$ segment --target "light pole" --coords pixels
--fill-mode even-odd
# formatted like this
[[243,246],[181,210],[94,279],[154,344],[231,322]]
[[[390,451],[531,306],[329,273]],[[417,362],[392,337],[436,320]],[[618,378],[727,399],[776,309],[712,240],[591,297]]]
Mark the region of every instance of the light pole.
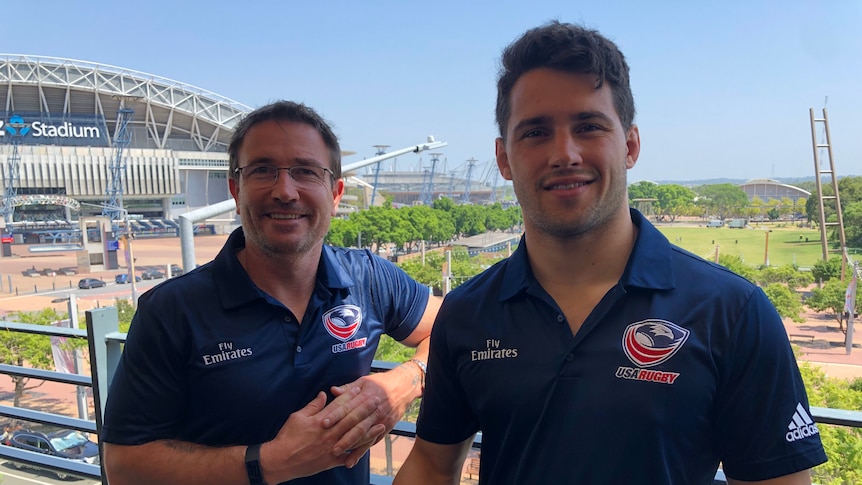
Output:
[[135,260],[132,247],[132,240],[135,238],[131,228],[128,211],[124,210],[124,220],[126,228],[125,234],[127,255],[128,259],[128,268],[129,272],[128,279],[131,286],[131,290],[132,304],[133,308],[137,308],[138,295],[135,274]]
[[[134,237],[130,223],[129,213],[125,208],[119,207],[80,202],[84,205],[101,208],[107,210],[117,211],[122,214],[126,232],[122,235],[125,240],[125,248],[128,265],[128,280],[131,287],[131,296],[133,308],[137,308],[138,293],[135,276],[135,261],[132,246],[132,241]],[[112,228],[115,226],[111,220]]]

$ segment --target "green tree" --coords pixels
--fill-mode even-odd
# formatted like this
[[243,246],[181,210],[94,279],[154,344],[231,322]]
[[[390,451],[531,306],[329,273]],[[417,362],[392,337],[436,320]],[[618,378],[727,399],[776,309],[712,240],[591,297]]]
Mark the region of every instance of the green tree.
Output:
[[[812,290],[811,295],[805,300],[805,304],[814,311],[818,312],[831,311],[833,315],[839,323],[839,328],[844,331],[844,322],[846,316],[844,310],[846,292],[849,282],[833,278],[827,281],[822,288],[816,288]],[[855,305],[858,309],[862,300],[862,292],[857,292]]]
[[862,247],[862,201],[846,202],[842,199],[842,205],[844,209],[842,213],[845,231],[846,242],[849,247]]
[[749,210],[747,214],[750,217],[763,217],[764,210],[765,204],[763,200],[757,196],[753,196],[750,202]]
[[118,313],[119,331],[127,334],[136,310],[129,299],[116,298],[115,303]]
[[[818,424],[821,439],[829,461],[813,469],[812,478],[814,483],[825,484],[838,484],[845,485],[862,483],[862,429],[842,426]],[[820,367],[803,361],[799,366],[811,406],[860,411],[862,407],[862,379],[858,378],[851,382],[827,377]]]
[[487,230],[491,231],[502,230],[507,230],[513,227],[515,223],[510,216],[510,213],[503,210],[501,203],[497,202],[489,206],[484,206],[485,218],[485,223]]
[[432,206],[435,210],[439,210],[447,212],[451,212],[455,206],[453,200],[447,197],[440,197],[432,202]]
[[803,311],[803,307],[801,297],[797,292],[793,291],[784,284],[780,283],[773,283],[764,287],[763,290],[781,317],[791,318],[794,322],[799,323],[805,322],[805,318],[801,315]]
[[655,191],[658,202],[658,210],[660,215],[673,221],[678,217],[691,212],[696,194],[690,189],[681,185],[675,184],[665,184],[656,186]]
[[755,280],[759,285],[763,286],[775,283],[783,283],[793,290],[811,285],[814,281],[811,272],[801,272],[797,267],[788,264],[781,266],[772,266],[761,268],[755,275]]
[[654,182],[646,181],[640,181],[628,186],[628,196],[630,201],[637,199],[657,199],[658,197],[657,193],[659,185]]
[[[25,363],[34,368],[43,369],[52,369],[54,364],[50,340],[50,336],[30,334],[19,332],[1,332],[0,337],[0,363],[23,367]],[[52,308],[46,308],[37,312],[17,312],[11,314],[12,320],[22,323],[47,326],[55,322],[69,317],[65,314],[62,315]],[[13,406],[18,407],[25,392],[32,389],[40,387],[46,381],[38,380],[39,383],[28,387],[31,378],[20,376],[10,375],[14,386]]]
[[835,278],[840,278],[842,262],[843,257],[833,257],[826,260],[818,260],[812,267],[811,272],[816,282],[825,282]]
[[482,211],[481,207],[471,204],[462,204],[454,207],[452,211],[454,219],[456,235],[465,236],[472,236],[486,232],[485,219],[485,215]]
[[[858,202],[862,202],[862,177],[856,176],[852,177],[845,177],[838,180],[838,186],[839,196],[844,215],[851,204]],[[809,220],[819,224],[820,223],[819,208],[819,195],[816,191],[816,186],[812,192],[812,196],[808,198],[805,204],[807,215]],[[824,212],[828,222],[836,215],[834,204],[825,203],[824,206]],[[830,197],[835,195],[832,185],[825,183],[821,185],[824,196]],[[838,238],[833,236],[830,240],[838,240]],[[845,230],[847,224],[845,219]]]
[[719,254],[719,264],[727,268],[731,271],[753,282],[756,281],[756,270],[750,266],[746,265],[739,256],[735,255]]
[[331,220],[330,228],[325,239],[325,243],[331,245],[349,247],[356,247],[359,243],[359,228],[353,220],[335,218]]
[[745,192],[738,186],[734,184],[715,184],[701,186],[696,189],[700,199],[710,210],[711,215],[717,216],[718,218],[723,219],[733,215],[741,214],[749,204],[748,198]]

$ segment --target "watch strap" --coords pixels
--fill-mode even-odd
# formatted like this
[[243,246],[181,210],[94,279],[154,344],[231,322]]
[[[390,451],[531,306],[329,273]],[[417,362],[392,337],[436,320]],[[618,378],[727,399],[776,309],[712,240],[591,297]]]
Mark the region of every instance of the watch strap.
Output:
[[267,485],[264,480],[260,463],[260,449],[263,443],[258,443],[247,447],[245,454],[245,465],[250,485]]

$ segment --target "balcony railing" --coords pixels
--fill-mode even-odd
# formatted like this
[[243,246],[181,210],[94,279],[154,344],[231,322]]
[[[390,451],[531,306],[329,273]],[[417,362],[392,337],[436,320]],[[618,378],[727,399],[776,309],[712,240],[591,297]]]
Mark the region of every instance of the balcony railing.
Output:
[[[8,418],[61,428],[78,430],[87,433],[101,434],[102,418],[109,386],[120,357],[127,334],[119,333],[117,311],[115,306],[86,311],[86,330],[65,328],[0,321],[0,331],[7,331],[86,340],[89,348],[90,376],[57,372],[9,365],[0,364],[0,374],[19,376],[92,388],[94,398],[95,420],[79,419],[57,414],[9,406],[0,406],[0,416]],[[103,466],[33,452],[9,446],[0,446],[0,458],[61,473],[100,480],[105,484]],[[862,428],[862,412],[827,408],[811,407],[811,414],[817,423]],[[398,423],[390,433],[394,436],[415,437],[415,424],[403,421]],[[388,362],[374,361],[372,372],[389,370],[397,364]],[[375,485],[391,484],[392,477],[372,474],[371,483]],[[715,485],[727,483],[723,473],[719,469],[714,480]],[[474,439],[473,448],[481,449],[481,433]]]

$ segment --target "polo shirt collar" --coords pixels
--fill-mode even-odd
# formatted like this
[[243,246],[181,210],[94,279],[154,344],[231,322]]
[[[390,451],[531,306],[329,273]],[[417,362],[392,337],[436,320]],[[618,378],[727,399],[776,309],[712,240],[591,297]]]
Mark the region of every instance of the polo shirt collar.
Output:
[[[621,279],[622,285],[626,287],[638,287],[656,290],[668,290],[676,287],[672,269],[672,246],[666,238],[635,209],[629,208],[632,221],[639,230],[634,246]],[[527,257],[527,244],[523,235],[518,247],[508,260],[499,296],[499,301],[505,301],[526,290],[536,282]]]
[[[236,255],[237,251],[245,247],[245,239],[243,229],[239,227],[231,233],[227,241],[213,262],[216,288],[222,306],[225,310],[243,306],[255,300],[263,297],[263,292],[258,289],[240,263]],[[317,275],[317,288],[323,286],[331,291],[354,286],[354,281],[338,261],[334,249],[330,246],[324,245]]]

